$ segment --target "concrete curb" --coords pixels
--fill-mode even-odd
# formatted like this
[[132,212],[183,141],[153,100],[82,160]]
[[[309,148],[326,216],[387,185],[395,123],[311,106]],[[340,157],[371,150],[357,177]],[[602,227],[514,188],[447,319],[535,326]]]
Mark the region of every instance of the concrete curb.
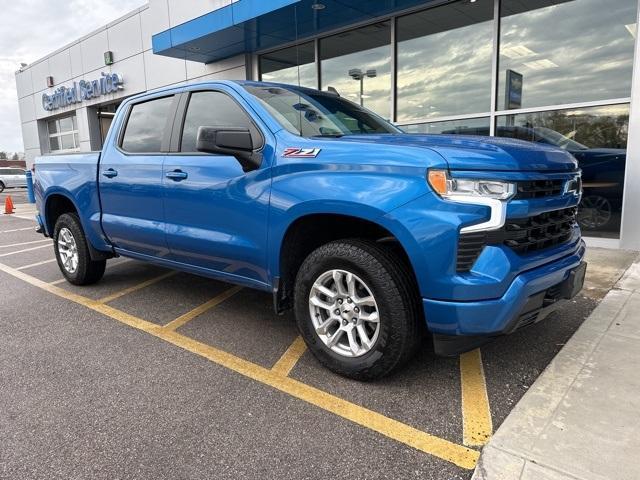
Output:
[[472,480],[568,480],[637,479],[640,471],[640,459],[637,454],[637,445],[640,438],[640,379],[640,290],[640,263],[634,263],[562,349],[515,407],[484,449],[473,476]]

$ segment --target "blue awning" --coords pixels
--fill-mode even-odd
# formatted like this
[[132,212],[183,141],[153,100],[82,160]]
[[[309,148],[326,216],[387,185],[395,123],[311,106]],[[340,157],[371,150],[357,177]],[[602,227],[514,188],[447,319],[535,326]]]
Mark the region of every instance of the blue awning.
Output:
[[[359,22],[370,20],[422,4],[428,4],[431,0],[243,0],[238,0],[224,7],[154,35],[152,39],[153,51],[156,54],[205,63],[209,63],[240,54],[271,48],[294,41],[311,37],[338,28]],[[324,5],[323,9],[311,8],[314,4]]]

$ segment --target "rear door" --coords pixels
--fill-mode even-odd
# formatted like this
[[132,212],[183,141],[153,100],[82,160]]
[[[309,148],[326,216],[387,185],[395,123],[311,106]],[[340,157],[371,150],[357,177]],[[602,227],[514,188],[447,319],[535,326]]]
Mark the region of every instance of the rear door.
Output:
[[167,257],[168,251],[165,236],[165,223],[162,198],[163,188],[163,161],[168,150],[173,120],[177,106],[177,95],[166,95],[148,99],[129,105],[123,122],[117,126],[118,134],[111,132],[107,145],[100,160],[99,170],[99,186],[102,211],[102,224],[104,232],[116,248],[143,255],[158,257]]
[[234,156],[209,154],[196,151],[196,137],[199,126],[247,127],[251,132],[255,149],[264,152],[264,134],[247,113],[246,107],[225,88],[217,90],[184,92],[183,104],[173,129],[172,152],[165,158],[164,177],[165,187],[164,191],[167,240],[173,260],[229,275],[263,283],[267,283],[266,266],[267,222],[270,181],[269,159],[265,153],[260,169],[245,173]]
[[18,187],[22,187],[26,186],[26,175],[25,171],[19,168],[13,170],[13,180],[14,186]]

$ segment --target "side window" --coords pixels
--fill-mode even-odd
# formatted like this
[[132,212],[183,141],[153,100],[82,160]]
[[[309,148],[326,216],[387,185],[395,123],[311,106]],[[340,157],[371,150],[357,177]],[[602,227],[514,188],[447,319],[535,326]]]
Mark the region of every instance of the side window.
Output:
[[125,151],[133,153],[147,153],[160,152],[164,135],[164,131],[167,119],[170,112],[170,108],[174,97],[172,96],[152,100],[134,105],[131,109],[122,140],[121,147]]
[[200,126],[223,127],[244,127],[249,129],[252,136],[254,148],[262,147],[262,137],[246,112],[230,97],[224,93],[212,91],[193,92],[190,98],[184,123],[181,145],[181,152],[196,152],[196,141],[197,131]]

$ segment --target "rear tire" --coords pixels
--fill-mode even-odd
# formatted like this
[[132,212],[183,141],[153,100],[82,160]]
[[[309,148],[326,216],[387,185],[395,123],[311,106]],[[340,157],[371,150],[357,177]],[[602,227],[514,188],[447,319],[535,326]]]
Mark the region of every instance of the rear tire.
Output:
[[5,190],[5,186],[3,182],[0,182],[0,193],[1,193]]
[[106,266],[106,260],[92,261],[90,254],[89,247],[78,216],[74,213],[67,213],[59,216],[54,229],[54,248],[57,262],[62,273],[67,281],[75,285],[88,285],[96,283],[103,277]]
[[374,242],[357,239],[350,239],[331,242],[320,247],[311,253],[303,263],[297,275],[294,296],[296,320],[299,330],[309,349],[322,364],[335,373],[358,380],[371,380],[385,376],[411,358],[420,344],[424,328],[423,317],[420,307],[420,297],[411,274],[398,257]]

